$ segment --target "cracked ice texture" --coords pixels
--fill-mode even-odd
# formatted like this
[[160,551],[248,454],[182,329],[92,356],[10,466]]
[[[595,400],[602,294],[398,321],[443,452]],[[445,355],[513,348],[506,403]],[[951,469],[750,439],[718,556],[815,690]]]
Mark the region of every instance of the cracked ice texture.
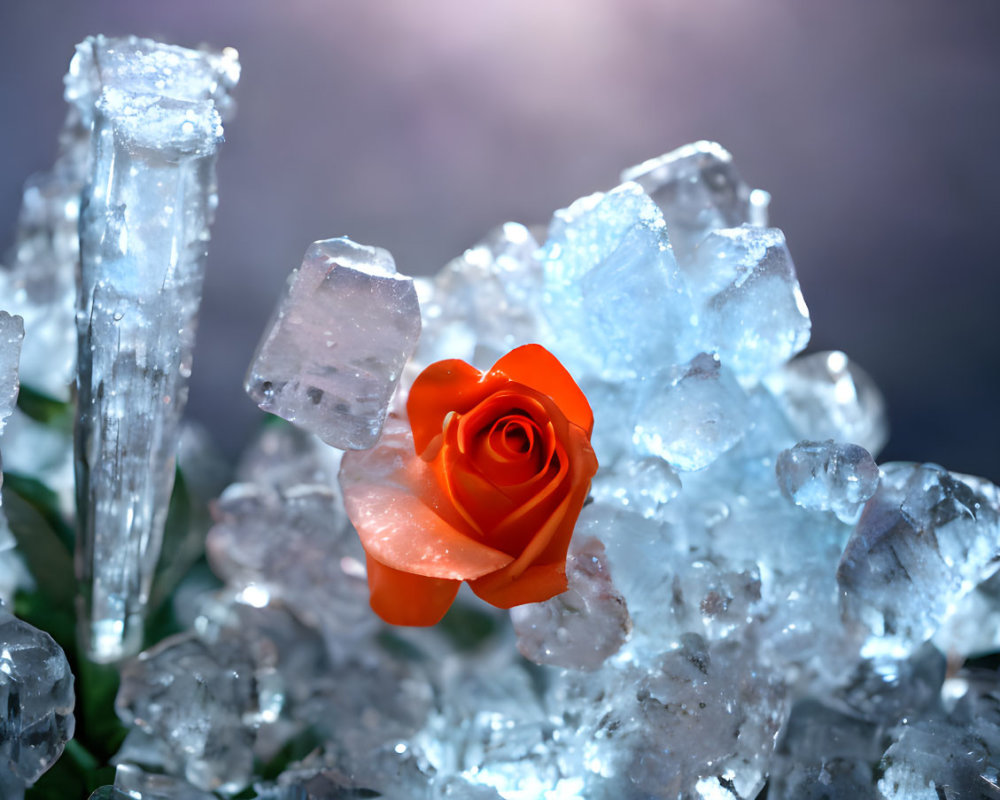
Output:
[[837,570],[844,620],[869,631],[864,655],[905,655],[930,638],[954,611],[959,602],[996,572],[1000,559],[1000,489],[983,479],[948,472],[933,464],[888,463],[882,466],[880,488],[867,504],[842,556]]
[[307,251],[300,267],[293,271],[251,363],[244,386],[250,396],[264,410],[296,424],[339,449],[369,449],[380,436],[390,400],[407,361],[416,346],[421,327],[420,308],[412,279],[397,273],[391,254],[384,249],[362,245],[344,237],[314,242]]
[[763,785],[776,736],[787,712],[784,688],[779,677],[761,668],[751,650],[733,641],[710,643],[690,632],[679,637],[678,648],[662,654],[643,668],[625,663],[590,674],[564,672],[549,698],[566,712],[559,740],[563,752],[560,762],[586,776],[586,790],[569,796],[604,798],[755,798]]
[[215,156],[222,137],[220,110],[229,108],[228,93],[239,75],[234,50],[217,55],[136,39],[94,37],[79,45],[67,78],[67,99],[74,104],[84,124],[92,122],[88,179],[81,205],[81,277],[78,306],[78,412],[75,441],[78,513],[82,535],[78,539],[78,577],[83,588],[81,634],[92,659],[107,663],[137,652],[153,568],[158,558],[175,463],[211,223],[216,205]]
[[[59,758],[67,741],[72,737],[75,725],[73,714],[74,701],[73,676],[63,651],[48,634],[15,617],[0,603],[0,734],[0,772],[14,783],[32,784]],[[0,789],[5,787],[0,779]]]
[[949,680],[962,694],[946,714],[939,708],[921,718],[903,719],[891,733],[894,741],[884,753],[879,765],[882,776],[877,785],[879,800],[938,800],[993,799],[1000,795],[1000,689],[995,670],[965,669]]
[[270,598],[280,598],[305,622],[322,630],[332,644],[341,637],[350,642],[368,632],[375,622],[369,608],[363,551],[344,514],[342,498],[333,486],[303,485],[276,492],[249,484],[234,484],[225,491],[215,506],[216,525],[207,533],[206,548],[212,569],[230,585],[238,588],[253,587]]

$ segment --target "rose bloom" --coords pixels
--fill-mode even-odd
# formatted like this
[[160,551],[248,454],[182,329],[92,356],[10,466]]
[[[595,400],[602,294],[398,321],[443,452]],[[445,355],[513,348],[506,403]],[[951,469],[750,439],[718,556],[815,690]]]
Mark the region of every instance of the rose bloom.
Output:
[[502,608],[546,600],[566,590],[565,564],[568,545],[598,463],[589,442],[594,418],[585,396],[558,360],[540,345],[529,344],[509,352],[485,374],[459,359],[432,363],[414,381],[406,404],[410,425],[391,415],[380,442],[371,450],[350,452],[344,455],[340,478],[347,510],[365,548],[372,608],[386,621],[398,625],[432,625],[439,621],[452,603],[463,580],[485,601]]

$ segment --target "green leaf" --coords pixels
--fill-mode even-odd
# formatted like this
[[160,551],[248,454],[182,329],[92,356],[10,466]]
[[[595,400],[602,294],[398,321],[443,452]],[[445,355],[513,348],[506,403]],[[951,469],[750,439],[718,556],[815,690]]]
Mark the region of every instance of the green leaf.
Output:
[[303,760],[308,755],[323,745],[323,739],[311,727],[299,732],[285,743],[277,753],[266,763],[256,765],[255,772],[258,777],[264,780],[274,780],[293,763]]
[[120,682],[117,666],[97,664],[83,658],[76,665],[77,704],[76,709],[77,722],[76,739],[101,763],[106,763],[117,750],[128,731],[115,714],[114,703]]
[[[13,472],[6,472],[3,476],[3,505],[8,508],[7,517],[11,519],[11,512],[8,503],[8,495],[15,494],[30,508],[31,513],[19,505],[15,510],[15,515],[20,511],[26,515],[17,521],[23,526],[20,532],[25,539],[33,538],[36,531],[27,526],[37,525],[36,516],[41,518],[47,529],[59,539],[62,545],[60,549],[71,554],[75,544],[75,533],[73,528],[64,518],[61,511],[58,495],[52,490],[36,479]],[[19,537],[18,543],[23,549],[25,545]],[[11,521],[12,529],[16,521]],[[18,531],[13,532],[18,536]]]
[[73,531],[62,519],[53,493],[37,481],[14,474],[6,474],[2,491],[3,505],[10,528],[17,542],[18,548],[36,582],[39,592],[45,594],[52,605],[72,608],[75,583],[72,556]]
[[449,610],[439,624],[439,629],[449,637],[457,649],[461,651],[468,651],[476,649],[497,631],[497,622],[491,615],[472,606],[456,603]]
[[17,400],[17,407],[30,418],[36,421],[64,431],[71,431],[74,423],[74,408],[72,403],[59,400],[51,397],[28,386],[21,384]]

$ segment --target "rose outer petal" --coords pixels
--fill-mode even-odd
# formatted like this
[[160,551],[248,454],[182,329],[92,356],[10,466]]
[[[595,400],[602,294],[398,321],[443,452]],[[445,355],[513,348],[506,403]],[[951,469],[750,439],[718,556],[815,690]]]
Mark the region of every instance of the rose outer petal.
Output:
[[512,557],[464,535],[448,524],[421,500],[404,490],[368,484],[358,484],[344,488],[345,507],[357,530],[366,553],[386,566],[427,577],[456,580],[473,579],[502,568],[513,561]]
[[381,563],[369,555],[367,559],[367,574],[369,586],[371,608],[388,624],[407,626],[430,626],[439,622],[453,602],[461,584],[460,580],[446,580],[421,576],[394,569]]
[[567,579],[564,562],[529,566],[518,578],[513,580],[501,573],[486,576],[469,584],[474,593],[486,602],[499,608],[509,608],[526,603],[543,602],[567,590]]
[[445,418],[452,411],[462,412],[473,406],[490,393],[481,383],[482,373],[471,365],[458,359],[438,361],[426,368],[414,381],[410,389],[407,401],[407,413],[412,431],[414,447],[418,454],[423,453],[434,438],[442,432]]
[[528,344],[514,349],[499,359],[484,377],[484,383],[490,383],[494,377],[503,376],[516,383],[523,384],[552,399],[568,421],[583,429],[589,437],[593,429],[593,412],[586,397],[570,374],[554,355],[538,344]]
[[585,395],[557,358],[540,345],[529,344],[514,349],[498,360],[488,372],[482,373],[471,365],[458,359],[443,360],[430,365],[413,381],[407,400],[407,414],[411,425],[416,452],[423,453],[435,436],[441,433],[446,416],[453,411],[464,413],[494,392],[503,389],[508,382],[518,383],[550,398],[569,421],[584,430],[589,438],[593,428],[593,413]]

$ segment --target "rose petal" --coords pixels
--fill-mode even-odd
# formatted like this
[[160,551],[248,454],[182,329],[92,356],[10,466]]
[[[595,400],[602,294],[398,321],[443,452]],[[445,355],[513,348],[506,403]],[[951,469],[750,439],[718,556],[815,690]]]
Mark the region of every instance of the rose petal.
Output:
[[455,506],[480,533],[480,538],[488,536],[491,529],[514,510],[516,504],[499,487],[480,472],[467,455],[461,453],[458,448],[446,440],[440,455],[431,465],[438,476],[438,480],[448,493]]
[[469,455],[471,460],[486,479],[499,487],[517,486],[530,480],[546,468],[545,442],[538,427],[530,418],[511,415],[496,421],[492,428],[476,437]]
[[344,488],[345,507],[358,533],[366,553],[386,566],[428,577],[459,580],[476,578],[507,565],[513,560],[511,556],[477,541],[458,531],[418,498],[404,490],[370,484],[358,484]]
[[[589,491],[590,481],[597,468],[596,456],[580,430],[575,428],[576,434],[566,443],[571,453],[566,458],[569,464],[568,475],[546,487],[550,497],[559,499],[555,507],[541,498],[537,504],[523,512],[519,511],[499,526],[491,543],[507,552],[518,552],[513,548],[520,544],[519,556],[501,572],[515,578],[534,562],[545,563],[564,561],[576,521]],[[534,532],[528,542],[522,544],[522,531]]]
[[453,602],[461,584],[460,580],[445,580],[417,575],[390,568],[370,556],[367,559],[367,574],[369,586],[371,608],[387,623],[395,625],[418,626],[430,626],[439,622]]
[[544,480],[534,481],[517,488],[519,493],[515,495],[519,501],[510,515],[498,522],[493,531],[490,543],[499,549],[512,554],[520,554],[532,539],[543,533],[544,525],[558,507],[569,490],[570,463],[564,448],[557,442],[551,468],[544,476]]
[[413,442],[417,453],[423,453],[434,437],[441,433],[447,416],[451,411],[464,412],[490,394],[489,389],[481,383],[482,373],[466,362],[456,359],[451,359],[430,364],[412,383],[407,401],[407,413],[413,434]]
[[499,608],[509,608],[526,603],[543,602],[567,590],[567,580],[565,572],[565,560],[556,563],[530,566],[516,578],[512,579],[501,572],[489,575],[469,583],[470,587],[476,595],[485,601]]
[[458,417],[457,441],[464,450],[469,448],[474,437],[480,432],[492,426],[497,419],[512,413],[530,419],[538,425],[545,425],[554,409],[550,400],[544,396],[527,387],[504,381],[504,388],[495,392]]
[[494,376],[503,375],[513,381],[530,387],[536,391],[551,398],[569,421],[583,429],[590,436],[593,428],[593,413],[586,397],[574,380],[555,356],[538,344],[527,344],[511,351],[499,359],[485,377],[487,382]]

